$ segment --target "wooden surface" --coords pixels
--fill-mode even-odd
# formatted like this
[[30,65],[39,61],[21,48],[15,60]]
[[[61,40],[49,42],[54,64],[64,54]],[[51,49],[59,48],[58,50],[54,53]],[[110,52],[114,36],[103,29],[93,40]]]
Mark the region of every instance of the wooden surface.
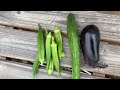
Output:
[[[57,11],[48,12],[42,11],[21,11],[20,15],[19,13],[18,15],[17,11],[0,11],[0,24],[3,25],[9,26],[29,29],[28,31],[11,29],[2,27],[0,29],[0,56],[4,56],[9,57],[21,59],[30,61],[34,61],[35,58],[37,54],[37,41],[36,36],[37,38],[37,33],[35,32],[30,32],[31,30],[36,31],[37,31],[37,24],[40,23],[44,29],[49,28],[52,32],[55,26],[59,26],[61,28],[61,32],[66,35],[63,38],[63,44],[64,52],[66,53],[66,57],[61,61],[61,65],[67,67],[71,67],[71,62],[69,50],[68,41],[66,34],[67,32],[66,33],[67,16],[69,12]],[[101,42],[102,40],[100,47],[100,62],[103,62],[109,65],[109,67],[105,69],[101,69],[97,68],[94,69],[87,66],[88,65],[82,66],[82,70],[83,69],[93,72],[102,73],[112,75],[120,76],[120,69],[119,71],[120,63],[120,45],[119,47],[120,41],[120,16],[118,15],[105,14],[97,12],[98,11],[88,11],[90,12],[84,11],[75,11],[71,13],[74,13],[76,17],[76,20],[78,23],[80,33],[81,31],[86,25],[93,24],[97,25],[99,27],[101,35]],[[108,42],[118,43],[117,44],[117,45],[108,44]]]
[[[70,11],[38,11],[21,11],[19,14],[18,11],[0,11],[0,24],[3,25],[13,26],[18,27],[30,29],[35,29],[36,31],[38,27],[38,23],[40,23],[44,29],[49,28],[51,30],[53,30],[56,25],[60,27],[62,32],[65,33],[66,33],[67,16]],[[105,14],[97,12],[98,11],[72,11],[72,13],[74,13],[76,17],[76,21],[78,22],[79,30],[81,31],[86,25],[93,24],[97,25],[100,29],[102,37],[101,36],[101,40],[106,41],[111,41],[115,42],[120,43],[120,29],[119,31],[120,25],[120,16],[118,15]]]
[[[8,62],[1,60],[0,61],[0,79],[32,79],[32,69],[31,65],[16,63],[12,62]],[[66,71],[62,71],[61,76],[58,76],[57,72],[53,72],[53,74],[49,76],[46,71],[45,69],[39,68],[39,70],[36,76],[36,79],[71,79],[71,73],[70,73]],[[91,76],[86,74],[81,74],[81,79],[107,79],[105,78],[95,76]]]
[[[35,58],[37,54],[37,33],[35,32],[31,32],[27,31],[19,30],[12,29],[0,28],[0,56],[10,57],[13,58],[21,59],[29,61],[34,61]],[[83,66],[82,68],[87,70],[90,71],[95,72],[99,72],[107,74],[110,74],[120,76],[120,72],[119,68],[120,64],[119,57],[120,59],[120,47],[115,45],[108,44],[104,42],[101,42],[100,49],[100,54],[101,62],[103,62],[109,65],[109,67],[105,69],[100,69],[98,68],[94,69],[87,66]],[[71,67],[71,61],[69,49],[68,43],[68,39],[65,37],[63,37],[63,49],[66,55],[66,57],[61,61],[61,65],[67,67]],[[84,65],[84,62],[83,63]]]

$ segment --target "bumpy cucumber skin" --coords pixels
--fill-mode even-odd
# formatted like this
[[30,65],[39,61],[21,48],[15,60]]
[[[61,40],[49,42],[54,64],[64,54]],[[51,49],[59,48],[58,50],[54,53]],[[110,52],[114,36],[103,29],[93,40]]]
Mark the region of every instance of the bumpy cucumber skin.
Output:
[[69,44],[71,57],[72,61],[72,79],[80,79],[80,43],[78,30],[77,25],[75,21],[75,19],[74,14],[71,13],[69,14],[67,20],[68,18],[67,25],[67,32]]

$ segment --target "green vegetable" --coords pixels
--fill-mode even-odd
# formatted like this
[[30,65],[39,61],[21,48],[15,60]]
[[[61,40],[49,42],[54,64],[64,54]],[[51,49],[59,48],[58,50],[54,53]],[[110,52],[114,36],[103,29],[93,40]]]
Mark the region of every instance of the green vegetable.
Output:
[[34,80],[35,77],[36,72],[37,73],[40,62],[38,58],[38,56],[37,56],[33,65],[32,72],[32,76]]
[[46,38],[48,34],[48,30],[46,28]]
[[38,52],[39,60],[41,64],[42,67],[44,62],[44,58],[45,54],[44,56],[45,52],[44,45],[44,40],[41,26],[39,25],[41,24],[38,24],[39,28],[38,33]]
[[62,52],[63,47],[62,49],[62,37],[60,31],[61,30],[57,27],[56,26],[54,30],[56,41],[56,42],[58,46],[58,54],[60,59],[66,55]]
[[69,44],[71,56],[72,62],[72,79],[79,79],[80,77],[80,42],[78,32],[77,23],[76,25],[74,14],[70,13],[68,16],[67,21],[67,32]]
[[53,71],[54,68],[53,61],[51,58],[50,63],[48,69],[49,70],[47,70],[49,75],[51,75]]
[[51,43],[52,55],[53,63],[60,77],[61,74],[60,73],[60,66],[58,56],[57,49],[57,45],[54,40],[54,37],[52,37],[52,45]]
[[46,38],[46,58],[47,66],[47,70],[48,70],[51,58],[51,36],[52,38],[51,33],[50,31]]

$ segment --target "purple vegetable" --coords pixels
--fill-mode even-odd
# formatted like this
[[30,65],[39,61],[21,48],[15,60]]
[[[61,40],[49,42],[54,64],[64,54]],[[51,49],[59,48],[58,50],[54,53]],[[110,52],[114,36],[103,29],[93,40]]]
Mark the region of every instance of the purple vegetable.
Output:
[[105,68],[109,66],[101,63],[98,63],[100,57],[99,56],[99,52],[100,38],[100,33],[98,28],[96,27],[98,26],[93,25],[89,25],[85,27],[81,33],[80,38],[80,40],[82,51],[84,58],[84,59],[86,63],[87,64],[92,67],[94,68],[96,67]]

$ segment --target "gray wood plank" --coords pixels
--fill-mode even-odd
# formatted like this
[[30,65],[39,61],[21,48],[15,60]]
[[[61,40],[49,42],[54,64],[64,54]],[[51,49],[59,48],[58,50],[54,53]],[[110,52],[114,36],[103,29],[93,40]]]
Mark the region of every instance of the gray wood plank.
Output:
[[[37,34],[36,32],[32,32],[20,30],[12,29],[0,28],[0,56],[2,56],[14,58],[26,60],[31,61],[33,62],[37,54]],[[108,44],[104,42],[101,42],[100,49],[100,62],[102,62],[108,64],[109,66],[108,68],[100,70],[99,68],[94,69],[86,66],[84,66],[83,58],[82,56],[82,61],[83,67],[81,68],[89,71],[103,73],[107,74],[120,76],[120,72],[119,68],[120,64],[120,46]],[[71,61],[68,42],[68,38],[63,36],[63,51],[65,52],[66,56],[66,57],[61,60],[61,66],[70,67],[71,67]]]
[[[45,30],[45,28],[50,28],[48,29],[53,30],[55,26],[59,26],[60,27],[62,32],[66,34],[67,16],[70,11],[38,11],[39,12],[33,11],[21,11],[20,15],[19,13],[18,15],[17,11],[0,11],[0,24],[4,25],[20,27],[31,29],[33,29],[37,30],[38,26],[37,25],[39,22]],[[96,12],[98,11],[71,11],[71,12],[75,14],[76,18],[77,23],[78,21],[79,30],[81,31],[86,25],[93,24],[97,25],[100,29],[101,35],[101,40],[104,41],[110,41],[120,43],[120,24],[120,16],[118,15],[107,14]]]
[[[0,79],[32,79],[32,69],[31,65],[19,64],[21,63],[8,62],[1,60],[0,61]],[[61,76],[58,76],[57,72],[54,71],[52,75],[49,76],[46,71],[45,69],[39,68],[38,72],[36,76],[36,79],[71,79],[71,73],[64,71],[62,71]],[[81,79],[106,79],[106,78],[94,76],[90,76],[86,74],[81,74]]]

